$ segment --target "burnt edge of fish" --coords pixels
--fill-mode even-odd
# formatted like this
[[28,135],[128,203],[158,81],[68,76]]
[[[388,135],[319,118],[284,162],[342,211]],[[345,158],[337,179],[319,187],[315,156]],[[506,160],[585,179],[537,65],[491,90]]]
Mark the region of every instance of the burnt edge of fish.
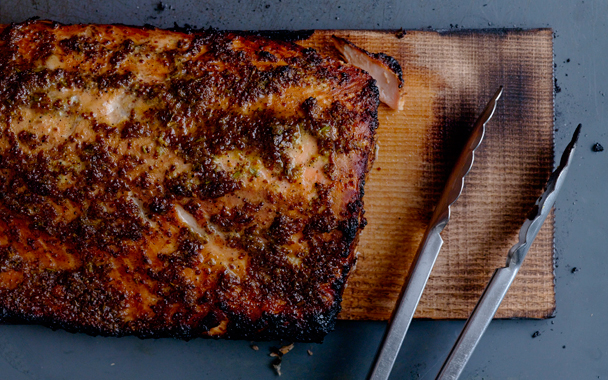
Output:
[[373,79],[359,70],[289,42],[213,30],[179,32],[111,25],[63,25],[55,22],[29,20],[23,23],[0,26],[0,293],[0,319],[5,323],[34,323],[92,335],[190,338],[201,337],[266,340],[320,341],[334,326],[348,275],[355,262],[355,250],[360,232],[365,225],[363,202],[365,180],[373,162],[377,126],[378,90]]

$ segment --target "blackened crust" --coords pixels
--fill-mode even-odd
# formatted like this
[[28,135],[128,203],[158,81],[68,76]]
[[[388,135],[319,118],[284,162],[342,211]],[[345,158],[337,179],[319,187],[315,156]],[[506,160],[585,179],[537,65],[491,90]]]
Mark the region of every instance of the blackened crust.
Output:
[[[60,24],[32,21],[0,28],[0,232],[0,321],[35,323],[74,332],[114,336],[251,339],[281,339],[297,341],[320,341],[334,326],[348,275],[355,262],[356,242],[365,223],[363,204],[364,184],[374,158],[379,93],[372,78],[360,70],[294,44],[253,35],[205,30],[185,33],[121,26]],[[87,99],[99,99],[125,108],[120,119],[113,120]],[[55,125],[60,131],[49,135],[39,125]],[[75,125],[82,129],[69,133],[61,129]],[[195,222],[184,222],[184,212]]]
[[398,76],[400,84],[399,87],[401,88],[403,84],[403,74],[402,69],[400,65],[396,59],[391,56],[385,54],[380,52],[381,53],[376,53],[371,55],[374,57],[382,61],[383,62]]
[[294,42],[306,40],[314,34],[314,30],[292,30],[294,31],[286,30],[268,30],[266,31],[234,31],[231,33],[239,34],[245,36],[250,36],[252,35],[274,40],[278,40],[288,42]]
[[[261,341],[280,340],[298,342],[308,342],[319,343],[323,342],[325,336],[335,328],[336,318],[340,311],[341,296],[336,301],[332,307],[324,312],[315,315],[306,320],[267,314],[256,320],[247,319],[238,314],[228,314],[231,321],[226,333],[216,338],[235,340],[252,340]],[[198,338],[213,338],[206,334],[210,328],[203,325],[195,326],[187,325],[150,329],[144,328],[134,331],[116,330],[99,327],[84,326],[76,323],[60,321],[50,317],[34,317],[0,309],[0,323],[7,325],[41,325],[55,330],[61,329],[71,333],[83,333],[93,336],[115,337],[134,336],[144,339],[173,338],[187,340]]]
[[350,47],[363,53],[375,60],[378,64],[383,65],[397,75],[399,82],[399,88],[401,88],[403,84],[403,72],[401,67],[398,61],[393,57],[381,52],[377,53],[372,53],[356,45],[350,41],[344,38],[333,35],[332,34],[332,38],[342,43],[350,46]]

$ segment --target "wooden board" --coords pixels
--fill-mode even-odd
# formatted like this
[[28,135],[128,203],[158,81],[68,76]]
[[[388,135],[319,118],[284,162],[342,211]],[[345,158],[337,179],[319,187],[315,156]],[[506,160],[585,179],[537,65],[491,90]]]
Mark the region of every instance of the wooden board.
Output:
[[[361,237],[357,267],[350,277],[344,296],[340,318],[378,320],[388,319],[436,201],[475,119],[499,85],[505,85],[505,90],[465,184],[465,191],[452,209],[451,221],[442,235],[445,242],[415,315],[419,318],[467,318],[494,270],[505,263],[508,250],[517,240],[518,231],[527,213],[541,192],[553,166],[553,65],[552,32],[546,29],[525,31],[491,31],[442,33],[414,31],[398,39],[394,32],[360,31],[317,31],[308,39],[299,43],[335,56],[330,39],[332,34],[339,35],[372,52],[383,52],[396,58],[403,67],[405,106],[402,111],[393,111],[382,105],[379,111],[379,154],[366,186],[365,205],[368,224]],[[519,274],[497,313],[497,318],[545,318],[553,315],[555,307],[553,261],[553,216],[549,217],[529,253]]]

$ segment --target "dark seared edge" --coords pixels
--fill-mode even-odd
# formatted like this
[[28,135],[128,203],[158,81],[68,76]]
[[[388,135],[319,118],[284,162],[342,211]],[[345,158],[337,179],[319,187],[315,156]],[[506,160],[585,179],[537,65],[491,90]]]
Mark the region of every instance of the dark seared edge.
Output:
[[[211,335],[231,339],[319,341],[333,329],[347,278],[355,260],[356,243],[365,223],[363,206],[364,184],[373,162],[377,126],[378,88],[368,74],[290,42],[266,39],[266,34],[209,30],[170,32],[176,47],[153,53],[137,33],[165,33],[157,29],[116,26],[65,26],[54,22],[30,20],[0,28],[0,127],[6,148],[0,148],[0,234],[5,240],[0,245],[0,321],[7,323],[33,323],[92,335],[193,338]],[[303,133],[314,137],[320,160],[328,160],[322,174],[331,181],[314,183],[311,203],[302,194],[289,198],[272,191],[273,180],[295,186],[303,181],[305,167],[296,165],[290,155]],[[52,98],[62,91],[69,93],[111,94],[117,92],[146,103],[120,122],[108,123],[69,99]],[[92,137],[71,136],[55,144],[53,134],[34,133],[27,128],[16,134],[10,129],[25,120],[24,108],[41,119],[59,113],[86,126]],[[261,99],[321,87],[328,89],[355,88],[355,97],[339,97],[323,106],[312,96],[295,100],[293,107],[250,107]],[[212,246],[213,233],[221,233],[227,248],[239,253],[238,261],[223,267],[199,253]],[[167,79],[152,83],[142,81],[128,64],[133,57],[150,58]],[[195,217],[205,232],[200,235],[178,224],[176,204]],[[43,64],[52,57],[81,59],[75,69],[49,69]],[[270,184],[256,193],[256,199],[241,198],[255,185],[261,169],[271,174]],[[236,152],[246,157],[235,166],[221,166],[217,159]],[[121,42],[116,46],[88,37],[86,33],[105,36],[115,33]],[[349,173],[338,171],[334,160],[348,156]],[[15,287],[1,287],[5,273],[17,279]],[[345,190],[354,191],[342,209],[336,209]],[[305,251],[292,251],[297,236]],[[29,57],[19,55],[25,37]],[[287,257],[293,253],[302,261],[298,267]],[[166,156],[180,162],[182,166],[163,163]],[[176,247],[170,253],[157,251],[164,246]],[[77,32],[57,38],[63,29]],[[244,47],[239,50],[232,47],[235,40]],[[151,161],[158,162],[162,170],[152,168]],[[270,220],[257,221],[266,212]],[[151,224],[141,218],[141,208]],[[388,66],[391,62],[377,54]],[[48,267],[48,259],[58,264]],[[132,198],[142,201],[138,207]]]
[[348,40],[344,38],[333,35],[332,36],[333,39],[340,41],[354,49],[359,51],[367,55],[373,59],[380,61],[380,64],[383,64],[397,76],[399,80],[399,88],[401,88],[403,84],[403,72],[401,67],[398,61],[393,57],[385,54],[381,52],[377,53],[371,53],[366,50],[359,47]]

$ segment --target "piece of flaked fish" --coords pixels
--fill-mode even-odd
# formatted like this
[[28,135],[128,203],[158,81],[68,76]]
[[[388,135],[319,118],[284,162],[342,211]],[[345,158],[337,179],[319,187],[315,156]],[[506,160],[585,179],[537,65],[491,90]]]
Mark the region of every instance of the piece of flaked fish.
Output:
[[357,46],[351,42],[343,38],[333,35],[332,39],[336,48],[347,62],[367,72],[377,81],[377,85],[380,93],[380,101],[395,109],[400,109],[400,90],[403,83],[402,70],[399,64],[394,58],[382,53],[371,53]]

